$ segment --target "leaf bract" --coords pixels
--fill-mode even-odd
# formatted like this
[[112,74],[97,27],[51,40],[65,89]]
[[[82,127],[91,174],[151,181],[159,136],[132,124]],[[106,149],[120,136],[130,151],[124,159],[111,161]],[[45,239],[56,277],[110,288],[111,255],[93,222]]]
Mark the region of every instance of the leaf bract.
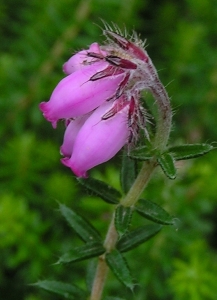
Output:
[[78,214],[71,209],[66,206],[62,204],[60,204],[60,210],[62,214],[69,224],[75,231],[80,237],[83,241],[87,242],[94,241],[101,241],[101,237],[97,230],[86,220]]
[[83,246],[72,249],[66,253],[62,256],[60,258],[58,262],[59,263],[69,263],[83,260],[98,256],[104,253],[105,251],[105,250],[102,244],[94,241],[95,242],[89,242]]
[[201,156],[206,154],[212,150],[216,148],[215,147],[209,144],[204,143],[202,144],[186,144],[178,146],[171,147],[167,150],[171,153],[175,160],[182,160],[194,158]]
[[46,280],[42,281],[39,281],[33,285],[44,289],[50,292],[61,295],[67,299],[79,299],[83,300],[86,299],[87,295],[87,293],[86,292],[75,285],[63,283],[64,282],[55,281]]
[[88,178],[84,179],[82,178],[78,178],[77,181],[90,191],[101,198],[106,202],[111,204],[115,204],[119,203],[119,199],[121,198],[121,193],[117,190],[104,182],[93,178]]
[[138,228],[125,235],[118,241],[117,245],[117,249],[121,252],[126,252],[134,248],[147,241],[154,236],[161,230],[162,226],[158,224],[149,224],[151,225],[146,225]]
[[128,229],[132,218],[133,208],[131,207],[125,207],[121,205],[118,205],[115,211],[115,225],[116,229],[120,236],[125,234],[126,233]]
[[162,154],[157,157],[158,162],[165,174],[169,179],[175,179],[176,177],[176,170],[174,162],[174,160],[173,156],[169,153],[168,154],[167,152]]
[[130,157],[128,156],[126,152],[124,152],[123,155],[122,162],[121,175],[120,180],[121,178],[121,183],[122,189],[125,194],[128,192],[136,178],[136,161]]
[[106,261],[112,271],[115,275],[124,285],[132,290],[134,285],[133,282],[129,269],[129,268],[124,257],[122,255],[117,249],[113,249],[111,252],[106,254]]
[[155,203],[145,199],[141,199],[136,203],[135,207],[134,207],[137,212],[147,219],[148,219],[156,223],[158,223],[164,225],[173,225],[174,223],[174,217],[170,216],[165,210]]

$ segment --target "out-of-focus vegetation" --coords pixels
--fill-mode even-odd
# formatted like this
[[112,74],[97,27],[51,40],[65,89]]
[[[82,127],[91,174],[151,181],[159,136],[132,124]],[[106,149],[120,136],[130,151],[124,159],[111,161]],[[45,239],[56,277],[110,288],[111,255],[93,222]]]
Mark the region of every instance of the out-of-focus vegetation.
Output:
[[[0,0],[0,111],[1,115],[0,132],[1,141],[0,150],[0,298],[4,300],[22,300],[61,299],[30,285],[40,279],[52,279],[75,283],[83,287],[86,263],[76,263],[71,268],[59,265],[52,265],[61,253],[72,245],[79,245],[79,241],[57,211],[58,202],[64,203],[76,210],[92,222],[101,231],[105,233],[110,213],[110,207],[96,198],[87,196],[78,185],[72,173],[59,162],[59,148],[61,144],[64,127],[61,123],[55,131],[43,117],[37,106],[42,101],[47,101],[54,87],[63,76],[62,65],[75,51],[86,47],[95,41],[102,42],[101,28],[95,24],[102,26],[101,19],[127,28],[129,32],[134,29],[141,34],[141,39],[147,39],[147,49],[171,98],[174,114],[174,125],[170,140],[174,144],[185,142],[209,142],[217,140],[217,2],[213,0],[186,0],[182,1],[164,0],[159,1],[143,0],[63,0],[33,1],[15,0]],[[127,254],[132,272],[139,282],[134,295],[127,291],[110,274],[110,281],[106,288],[107,294],[122,296],[127,299],[180,300],[215,300],[217,293],[217,153],[214,151],[200,159],[180,163],[178,179],[170,181],[159,172],[153,179],[144,195],[148,199],[160,204],[169,212],[177,218],[176,226],[165,229],[151,241]],[[115,187],[119,188],[119,161],[117,157],[110,162],[89,172],[95,177],[103,179]]]

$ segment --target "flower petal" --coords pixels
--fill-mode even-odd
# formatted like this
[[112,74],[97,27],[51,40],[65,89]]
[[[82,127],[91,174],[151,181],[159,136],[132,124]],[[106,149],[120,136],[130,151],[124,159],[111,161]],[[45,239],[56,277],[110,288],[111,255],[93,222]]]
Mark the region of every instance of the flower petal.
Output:
[[72,153],[75,140],[80,129],[90,115],[91,114],[86,114],[86,115],[79,117],[74,120],[71,120],[69,124],[67,125],[64,136],[64,140],[62,146],[60,147],[60,151],[62,155],[69,157],[70,157]]
[[85,67],[73,73],[62,79],[53,92],[49,101],[47,102],[42,102],[39,106],[45,118],[53,124],[53,127],[56,127],[56,124],[59,119],[68,118],[74,118],[80,116],[89,112],[96,108],[108,99],[113,97],[117,90],[125,75],[124,73],[113,75],[94,81],[89,80],[93,75],[107,68],[108,67],[108,63],[101,61]]
[[88,52],[92,52],[94,53],[106,55],[105,51],[101,51],[100,47],[98,43],[94,43],[92,44],[91,44],[89,49],[80,51],[74,55],[65,63],[64,62],[63,69],[64,73],[68,75],[76,71],[81,69],[95,61],[97,60],[92,57],[89,57],[87,56]]
[[130,132],[128,126],[128,119],[129,103],[121,110],[113,116],[105,120],[102,120],[103,115],[112,108],[113,103],[106,102],[94,111],[84,124],[80,130],[75,141],[74,146],[73,152],[71,158],[64,158],[61,160],[63,164],[71,168],[75,175],[79,177],[87,177],[87,171],[95,166],[107,161],[113,157],[127,142]]

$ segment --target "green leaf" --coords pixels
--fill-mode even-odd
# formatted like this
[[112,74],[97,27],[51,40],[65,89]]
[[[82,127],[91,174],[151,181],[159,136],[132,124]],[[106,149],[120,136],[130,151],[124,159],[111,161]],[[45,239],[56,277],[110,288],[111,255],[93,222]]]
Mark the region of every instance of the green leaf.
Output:
[[150,160],[153,156],[153,154],[147,146],[144,146],[131,150],[129,156],[134,159],[142,161]]
[[136,178],[136,161],[128,156],[126,152],[127,151],[124,151],[122,161],[121,175],[120,180],[121,178],[121,183],[122,189],[125,194],[128,192]]
[[52,292],[63,296],[67,299],[86,299],[87,295],[87,293],[86,292],[75,285],[63,283],[58,281],[54,281],[44,280],[45,281],[40,281],[34,284],[33,285],[44,289],[50,292]]
[[96,272],[98,260],[99,259],[96,258],[88,260],[86,276],[86,284],[88,292],[91,293],[92,288],[94,280],[94,278],[93,274],[97,273]]
[[61,256],[58,262],[56,263],[69,263],[83,260],[101,255],[102,254],[106,251],[105,250],[102,244],[94,241],[95,242],[88,242],[86,245],[72,249],[68,252]]
[[170,153],[171,153],[175,160],[182,160],[194,158],[204,155],[214,149],[216,148],[212,146],[213,145],[203,143],[205,144],[186,144],[178,146],[171,147],[168,149]]
[[120,236],[125,234],[129,227],[131,221],[133,210],[133,208],[131,207],[125,207],[122,205],[118,205],[115,211],[115,225],[116,229]]
[[133,282],[128,266],[125,259],[122,255],[117,249],[113,249],[111,252],[106,254],[106,261],[108,265],[112,271],[116,276],[124,285],[132,290],[134,285]]
[[162,226],[157,224],[152,224],[150,225],[146,225],[138,228],[125,235],[118,241],[117,245],[117,249],[121,252],[126,252],[134,248],[147,241],[154,236],[161,230]]
[[158,205],[148,200],[142,199],[140,199],[137,203],[134,208],[139,213],[145,218],[160,224],[167,225],[173,225],[174,223],[174,218],[168,214],[165,210]]
[[158,162],[165,174],[169,179],[175,179],[176,177],[176,169],[174,164],[174,160],[171,154],[167,153],[164,153],[157,158]]
[[106,202],[111,204],[115,204],[119,203],[119,199],[121,198],[121,193],[117,190],[103,182],[99,180],[92,178],[87,178],[85,179],[81,178],[77,178],[78,182],[84,186],[89,190],[96,195],[100,197]]
[[66,206],[61,204],[60,205],[60,210],[62,214],[68,222],[69,224],[81,238],[82,240],[86,242],[94,241],[101,241],[101,239],[100,235],[96,229],[86,220],[75,212]]

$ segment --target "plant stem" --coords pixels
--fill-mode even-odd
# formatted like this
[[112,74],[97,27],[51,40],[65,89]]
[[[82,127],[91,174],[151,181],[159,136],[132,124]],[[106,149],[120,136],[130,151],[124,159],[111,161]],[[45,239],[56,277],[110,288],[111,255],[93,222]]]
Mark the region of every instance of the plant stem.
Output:
[[[158,110],[158,114],[156,126],[156,132],[153,143],[153,148],[160,152],[164,152],[167,145],[171,128],[172,117],[172,113],[169,98],[167,93],[164,87],[156,74],[155,83],[150,89],[156,101]],[[137,201],[139,197],[147,185],[154,171],[158,164],[156,159],[154,156],[149,162],[145,162],[142,167],[134,183],[125,198],[120,202],[124,206],[133,206]],[[154,73],[154,66],[150,65],[151,72]]]
[[154,159],[152,159],[149,163],[147,162],[144,163],[137,177],[127,195],[122,199],[120,203],[124,206],[129,207],[134,205],[137,201],[139,197],[144,190],[148,183],[157,165],[156,160]]
[[98,263],[95,276],[92,290],[90,300],[100,300],[103,290],[107,275],[108,271],[108,267],[105,260],[105,255],[101,255],[98,259]]
[[[149,88],[155,98],[158,110],[158,116],[156,122],[156,131],[153,143],[153,148],[157,150],[160,153],[164,152],[167,145],[171,128],[172,114],[169,98],[165,89],[159,79],[154,67],[151,63],[149,67],[151,73],[156,75],[155,76],[154,84]],[[158,164],[155,156],[148,162],[144,162],[144,163],[134,183],[125,198],[121,200],[120,204],[127,206],[133,206],[138,200],[141,194],[144,190],[148,183],[154,171]],[[105,254],[99,257],[98,264],[93,284],[90,300],[100,300],[101,298],[108,271],[108,267],[105,261]],[[114,213],[106,236],[104,244],[107,253],[111,251],[115,247],[118,237],[115,227],[114,222]]]
[[[90,300],[100,300],[103,290],[107,275],[108,271],[108,267],[105,261],[105,255],[101,255],[98,260],[98,263],[95,276],[92,290]],[[118,234],[117,234],[114,223],[114,213],[112,219],[113,220],[111,220],[107,234],[105,239],[104,246],[107,251],[105,252],[109,252],[114,248],[118,238]]]
[[[126,196],[121,202],[122,205],[129,206],[133,205],[138,199],[138,198],[143,191],[149,180],[156,166],[155,162],[149,164],[145,163],[144,164],[137,178],[134,183],[129,192]],[[90,300],[100,300],[102,295],[103,290],[107,275],[108,271],[108,267],[105,261],[105,255],[101,255],[98,260],[98,263],[92,289],[91,294]],[[114,248],[118,238],[118,235],[114,223],[114,213],[105,239],[104,245],[106,252],[110,252]]]

